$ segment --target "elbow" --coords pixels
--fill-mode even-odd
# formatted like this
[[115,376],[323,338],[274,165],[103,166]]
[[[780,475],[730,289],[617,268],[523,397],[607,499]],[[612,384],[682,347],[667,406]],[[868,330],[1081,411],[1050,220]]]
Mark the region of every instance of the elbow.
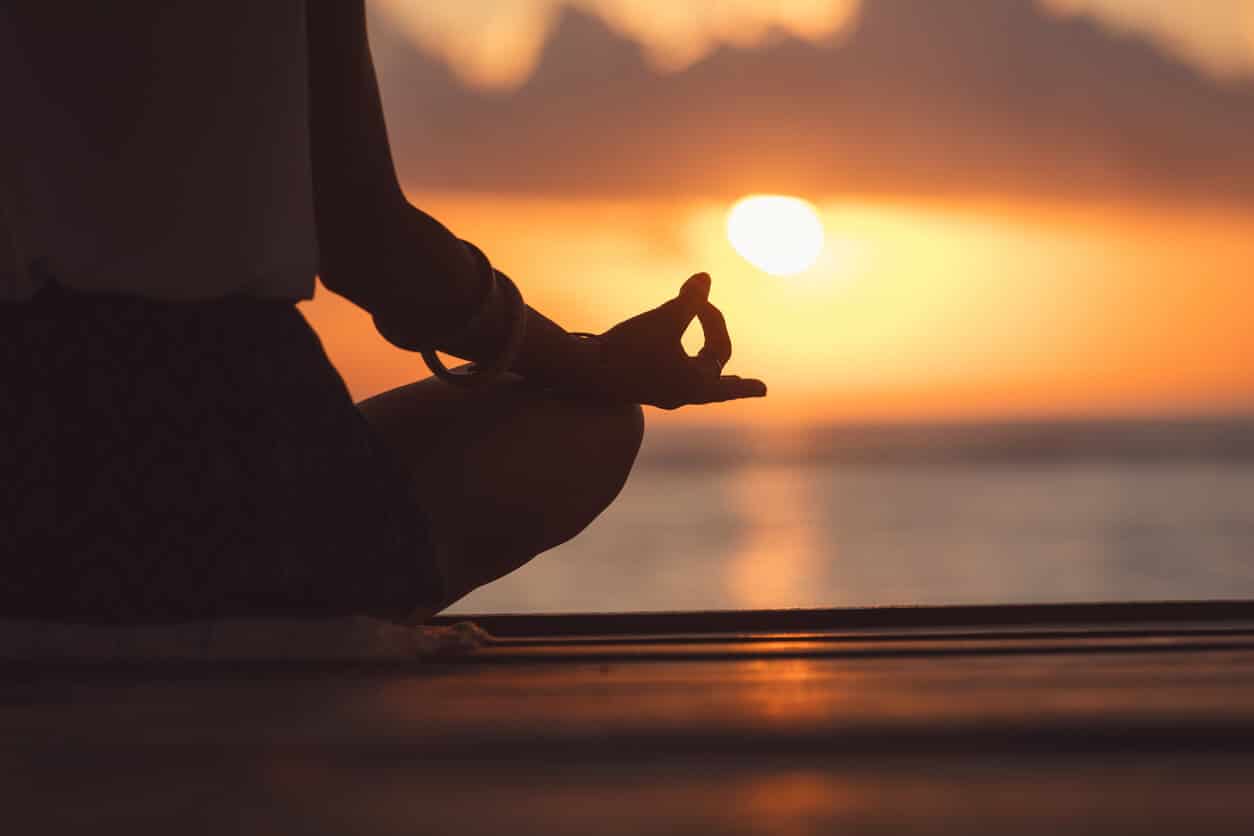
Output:
[[400,205],[333,207],[333,213],[318,211],[319,275],[325,287],[370,312],[381,335],[396,346],[412,350],[431,348],[454,324],[468,321],[478,308],[484,289],[483,270],[470,249],[436,220],[404,202]]
[[396,226],[395,215],[382,210],[365,205],[352,205],[350,210],[326,210],[321,204],[316,211],[319,278],[327,288],[371,312],[379,305],[378,290],[388,274],[385,255],[398,249],[387,231]]
[[334,257],[328,257],[324,250],[319,256],[318,278],[325,287],[332,292],[349,300],[359,307],[371,311],[375,306],[375,299],[368,286],[362,279],[364,275],[369,275],[368,269],[358,265],[355,269],[350,261]]

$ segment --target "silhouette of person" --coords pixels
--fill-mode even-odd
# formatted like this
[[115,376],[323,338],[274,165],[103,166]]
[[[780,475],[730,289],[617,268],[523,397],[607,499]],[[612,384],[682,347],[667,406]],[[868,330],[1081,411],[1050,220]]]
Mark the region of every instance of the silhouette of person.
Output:
[[[598,336],[571,334],[525,303],[516,287],[483,253],[407,202],[395,176],[368,42],[363,1],[231,0],[215,3],[147,0],[63,7],[38,0],[14,0],[0,9],[0,84],[19,117],[3,130],[4,229],[0,239],[0,378],[5,389],[0,415],[0,616],[99,622],[142,622],[239,615],[323,616],[364,613],[397,620],[420,620],[581,532],[617,496],[633,464],[644,431],[640,403],[667,408],[765,395],[762,382],[721,375],[732,346],[704,273],[690,278],[675,298]],[[429,355],[439,375],[355,404],[294,303],[313,294],[315,277],[368,312],[387,341]],[[679,338],[695,316],[707,335],[698,357],[686,355]],[[474,363],[451,373],[438,364],[434,348]]]

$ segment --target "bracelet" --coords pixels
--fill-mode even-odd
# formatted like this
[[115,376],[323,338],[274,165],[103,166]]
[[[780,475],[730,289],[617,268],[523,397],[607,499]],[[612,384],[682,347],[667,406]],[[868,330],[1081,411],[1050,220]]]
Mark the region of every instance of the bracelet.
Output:
[[[527,309],[520,291],[514,282],[507,276],[494,270],[484,255],[484,261],[491,273],[496,288],[504,289],[507,297],[509,333],[500,353],[490,364],[472,363],[464,370],[454,371],[447,368],[439,357],[435,349],[426,349],[421,352],[424,362],[436,377],[451,384],[466,388],[481,386],[492,381],[511,368],[515,361],[522,344],[526,328]],[[493,294],[490,290],[485,304],[490,304]]]

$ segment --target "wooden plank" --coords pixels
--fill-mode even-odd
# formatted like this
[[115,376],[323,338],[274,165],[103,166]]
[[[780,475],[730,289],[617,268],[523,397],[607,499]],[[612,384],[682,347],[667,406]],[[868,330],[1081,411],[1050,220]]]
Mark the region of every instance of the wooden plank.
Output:
[[563,834],[911,832],[1248,833],[1254,810],[1254,655],[1248,624],[1196,617],[1186,625],[1108,622],[1103,628],[926,629],[878,627],[876,632],[756,633],[507,639],[467,660],[378,663],[74,665],[0,665],[0,776],[7,827],[14,832],[77,833],[102,827],[132,833],[524,833]]
[[493,634],[501,637],[640,634],[676,634],[887,629],[928,629],[1021,626],[1044,628],[1065,625],[1205,624],[1228,622],[1254,623],[1254,601],[1235,601],[1048,604],[769,610],[659,613],[509,614],[474,614],[438,617],[433,623],[446,624],[472,620]]

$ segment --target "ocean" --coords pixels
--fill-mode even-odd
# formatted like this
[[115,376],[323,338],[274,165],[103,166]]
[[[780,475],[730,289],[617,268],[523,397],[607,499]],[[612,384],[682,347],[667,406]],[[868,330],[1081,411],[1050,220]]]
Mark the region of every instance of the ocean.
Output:
[[616,503],[582,535],[458,603],[454,613],[652,611],[712,609],[1225,599],[1254,598],[1254,418],[1227,419],[1021,422],[994,424],[700,428],[653,422],[633,476]]

